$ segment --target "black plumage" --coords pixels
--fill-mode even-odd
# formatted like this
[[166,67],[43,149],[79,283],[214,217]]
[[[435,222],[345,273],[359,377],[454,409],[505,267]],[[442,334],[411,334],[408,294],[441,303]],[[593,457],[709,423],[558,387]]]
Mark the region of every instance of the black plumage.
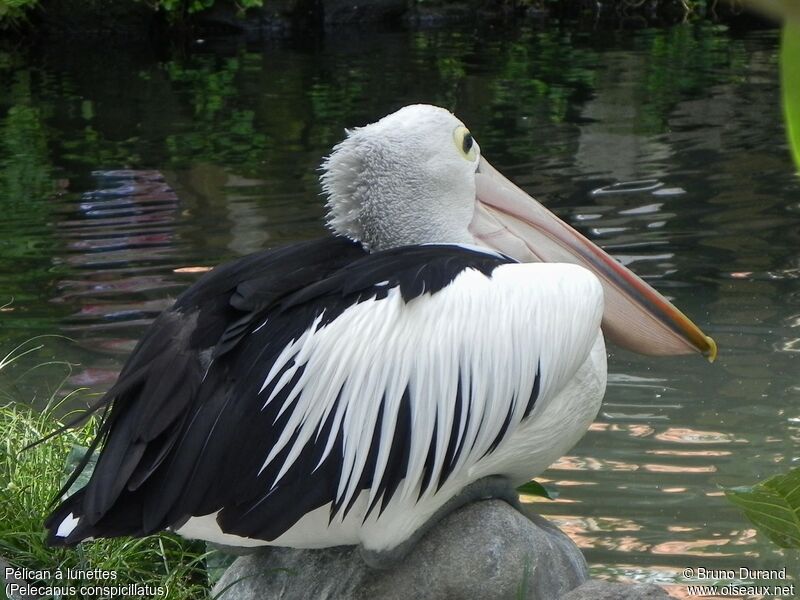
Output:
[[[274,541],[309,511],[333,502],[331,517],[352,507],[335,504],[342,463],[342,433],[338,432],[333,449],[321,464],[321,443],[308,442],[277,485],[272,486],[292,444],[288,444],[263,470],[264,461],[288,422],[293,407],[279,414],[294,385],[283,386],[274,402],[264,405],[263,399],[272,389],[261,390],[265,375],[285,347],[304,333],[318,317],[329,324],[351,305],[373,298],[382,299],[395,287],[407,302],[423,294],[436,294],[468,267],[489,275],[495,267],[513,260],[494,254],[451,245],[411,246],[367,255],[360,245],[340,237],[331,237],[258,253],[215,268],[182,294],[171,308],[159,316],[132,353],[118,379],[95,409],[111,405],[97,439],[104,446],[88,485],[62,502],[47,520],[50,544],[72,545],[88,537],[143,535],[184,523],[188,518],[219,511],[218,522],[225,533]],[[407,391],[397,411],[388,465],[379,481],[372,481],[381,419],[377,421],[366,465],[357,484],[357,490],[379,487],[370,509],[382,511],[404,477],[409,458],[410,404]],[[432,464],[425,464],[425,481],[441,485],[458,459],[461,442],[451,437],[442,474],[433,474]],[[56,537],[57,526],[71,513],[82,519],[67,537]],[[333,410],[320,426],[319,440],[327,439],[333,426]],[[428,462],[432,461],[435,439],[431,440]],[[383,398],[371,399],[381,403],[381,418],[385,418]],[[295,383],[303,373],[302,365],[293,375]],[[459,395],[457,411],[465,410]]]

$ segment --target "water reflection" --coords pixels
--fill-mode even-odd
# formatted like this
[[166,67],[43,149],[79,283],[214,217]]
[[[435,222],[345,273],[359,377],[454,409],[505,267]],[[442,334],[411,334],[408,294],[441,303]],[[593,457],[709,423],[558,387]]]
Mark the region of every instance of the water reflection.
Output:
[[[342,127],[363,124],[409,102],[434,102],[456,109],[500,169],[667,294],[717,339],[722,353],[713,367],[694,357],[655,360],[612,349],[608,392],[600,417],[576,449],[558,461],[542,478],[560,490],[558,501],[536,503],[583,547],[597,575],[674,584],[675,595],[684,593],[680,569],[699,563],[708,568],[783,567],[787,559],[746,526],[741,514],[721,497],[720,486],[745,485],[782,469],[798,458],[798,323],[800,256],[800,186],[782,141],[777,93],[775,33],[737,36],[715,27],[699,26],[632,34],[523,29],[501,35],[435,31],[362,35],[301,49],[286,44],[263,48],[208,44],[187,56],[154,56],[131,47],[117,53],[77,48],[38,56],[7,53],[0,67],[0,198],[5,212],[0,231],[0,340],[6,348],[37,333],[61,331],[75,340],[54,342],[47,352],[75,363],[71,385],[106,388],[147,323],[210,266],[257,249],[321,235],[323,210],[316,181],[318,161],[342,135]],[[28,380],[17,393],[32,396],[38,381]]]

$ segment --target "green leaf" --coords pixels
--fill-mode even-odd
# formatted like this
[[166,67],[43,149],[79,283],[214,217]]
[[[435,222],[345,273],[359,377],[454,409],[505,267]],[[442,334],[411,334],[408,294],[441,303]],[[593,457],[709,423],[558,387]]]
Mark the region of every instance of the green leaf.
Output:
[[800,21],[787,21],[783,28],[780,56],[780,64],[783,108],[787,134],[796,165],[800,170]]
[[543,497],[551,500],[555,500],[559,494],[556,490],[550,490],[536,481],[531,481],[518,487],[516,492],[523,494]]
[[[66,481],[79,466],[89,448],[77,444],[73,444],[68,455],[64,469],[64,473],[62,486]],[[99,451],[95,451],[89,460],[81,473],[66,492],[66,496],[71,495],[87,485],[96,464],[99,455]]]
[[725,490],[727,498],[734,504],[743,509],[746,516],[760,531],[782,548],[800,548],[800,467],[791,470],[788,474],[775,476],[751,487],[739,487]]

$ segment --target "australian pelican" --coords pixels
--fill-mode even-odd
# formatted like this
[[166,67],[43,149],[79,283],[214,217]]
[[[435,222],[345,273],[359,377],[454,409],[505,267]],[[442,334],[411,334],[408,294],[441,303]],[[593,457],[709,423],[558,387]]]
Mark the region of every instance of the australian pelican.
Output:
[[504,178],[481,157],[480,148],[463,123],[445,109],[415,104],[350,132],[325,161],[321,178],[333,236],[254,254],[216,268],[183,293],[150,327],[101,403],[111,407],[95,443],[103,447],[89,483],[60,503],[47,522],[50,544],[72,545],[91,537],[139,536],[170,528],[185,536],[235,546],[276,545],[310,548],[360,544],[371,562],[402,554],[425,528],[446,512],[477,496],[511,496],[515,487],[540,473],[578,441],[597,414],[606,384],[606,355],[602,332],[622,346],[653,355],[700,352],[714,359],[716,344],[660,294]]

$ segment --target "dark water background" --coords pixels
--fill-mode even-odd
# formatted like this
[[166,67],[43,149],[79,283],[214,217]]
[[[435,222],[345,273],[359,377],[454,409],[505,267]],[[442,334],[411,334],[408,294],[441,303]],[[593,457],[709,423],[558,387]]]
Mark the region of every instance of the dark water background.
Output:
[[776,32],[733,33],[720,26],[702,24],[638,32],[579,32],[566,29],[502,31],[338,32],[322,40],[290,41],[252,48],[233,42],[197,42],[186,52],[162,52],[103,44],[0,51],[0,357],[31,336],[59,334],[34,341],[43,347],[3,370],[0,391],[16,400],[41,404],[63,382],[61,393],[77,388],[80,402],[108,386],[146,324],[206,267],[269,246],[322,235],[317,169],[321,157],[343,136],[343,127],[365,124],[407,103],[428,101],[454,109],[474,133],[486,156],[512,179],[666,293],[720,343],[720,359],[713,366],[696,357],[653,360],[612,349],[609,387],[601,414],[579,446],[542,477],[560,490],[560,500],[539,506],[582,546],[596,576],[671,584],[682,595],[683,568],[781,568],[792,561],[755,533],[719,488],[748,484],[797,464],[800,421],[800,186],[787,151],[780,116]]

